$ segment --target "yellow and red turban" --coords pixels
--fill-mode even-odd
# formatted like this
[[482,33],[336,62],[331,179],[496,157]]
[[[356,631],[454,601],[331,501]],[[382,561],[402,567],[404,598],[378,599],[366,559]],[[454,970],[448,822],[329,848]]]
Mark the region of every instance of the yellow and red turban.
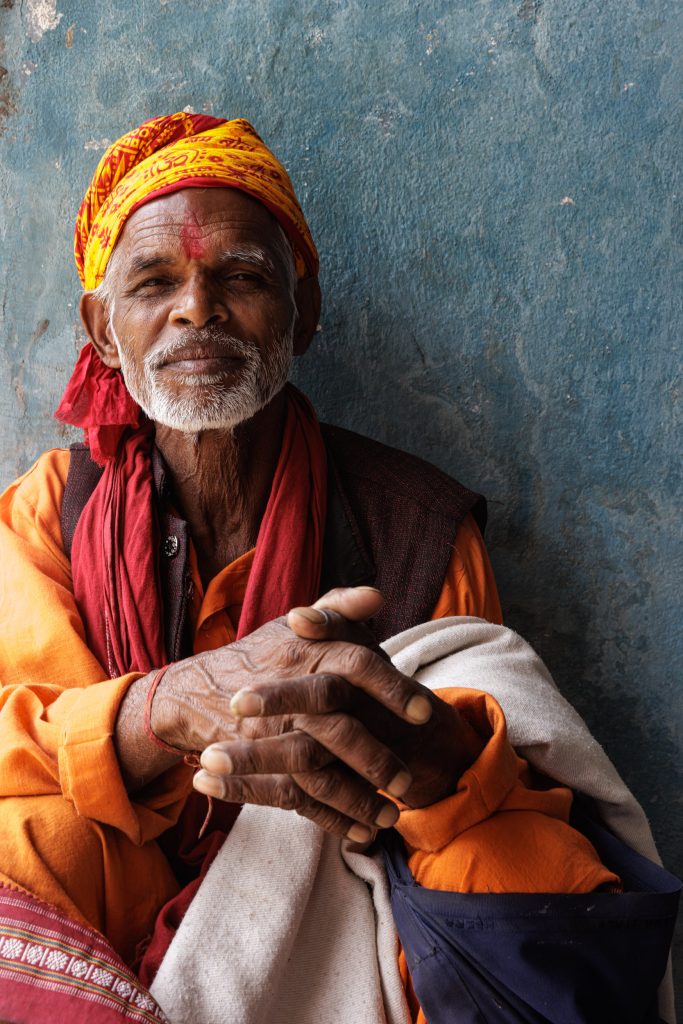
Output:
[[109,259],[128,217],[143,204],[168,193],[190,187],[227,187],[239,189],[261,202],[279,221],[292,246],[298,277],[316,277],[318,272],[318,254],[288,174],[283,166],[265,145],[248,121],[243,119],[227,120],[204,115],[181,112],[150,120],[118,139],[106,152],[100,162],[79,210],[76,223],[74,251],[77,268],[84,288],[91,291],[101,283]]

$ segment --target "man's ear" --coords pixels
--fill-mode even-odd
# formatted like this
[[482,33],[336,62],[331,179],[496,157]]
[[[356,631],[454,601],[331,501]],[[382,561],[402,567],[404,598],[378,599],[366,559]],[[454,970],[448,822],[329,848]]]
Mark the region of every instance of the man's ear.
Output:
[[101,299],[93,292],[85,291],[81,297],[80,302],[80,316],[89,338],[102,361],[108,367],[114,369],[120,369],[121,365],[117,347],[113,339],[109,325],[109,313]]
[[306,352],[312,340],[318,326],[321,306],[321,294],[317,276],[298,279],[295,295],[297,310],[297,319],[294,335],[294,354],[298,356]]

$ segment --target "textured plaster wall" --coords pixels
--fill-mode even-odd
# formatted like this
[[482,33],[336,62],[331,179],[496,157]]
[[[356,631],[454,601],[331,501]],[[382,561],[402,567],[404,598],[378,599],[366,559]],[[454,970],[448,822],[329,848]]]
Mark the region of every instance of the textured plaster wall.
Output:
[[289,167],[321,251],[325,303],[317,346],[295,373],[325,417],[419,453],[488,495],[491,514],[489,542],[508,621],[534,643],[646,807],[666,861],[681,872],[681,581],[683,577],[680,364],[682,218],[677,168],[680,164],[681,6],[667,0],[414,0],[295,2],[287,0],[113,0],[103,5],[77,0],[0,0],[0,403],[3,484],[25,469],[41,450],[66,439],[51,417],[79,343],[77,278],[70,258],[72,221],[90,174],[108,141],[147,117],[183,108],[251,119]]

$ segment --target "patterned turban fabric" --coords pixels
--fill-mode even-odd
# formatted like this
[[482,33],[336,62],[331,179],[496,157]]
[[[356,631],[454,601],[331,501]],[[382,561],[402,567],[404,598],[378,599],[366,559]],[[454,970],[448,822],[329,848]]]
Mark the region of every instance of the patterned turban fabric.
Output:
[[265,145],[249,122],[243,119],[226,120],[204,115],[179,112],[150,120],[120,138],[107,150],[99,164],[78,213],[75,232],[74,253],[79,276],[85,289],[92,290],[101,283],[109,260],[126,221],[134,211],[154,198],[189,187],[227,187],[239,189],[262,203],[277,219],[288,237],[293,252],[298,278],[318,275],[318,254],[289,177],[283,166]]

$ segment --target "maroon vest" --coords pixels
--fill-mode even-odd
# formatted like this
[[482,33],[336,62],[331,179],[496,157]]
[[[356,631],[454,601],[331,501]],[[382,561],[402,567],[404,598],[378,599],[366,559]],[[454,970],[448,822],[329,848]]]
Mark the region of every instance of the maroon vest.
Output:
[[[458,526],[471,510],[482,532],[486,521],[486,501],[421,459],[343,429],[322,424],[321,428],[328,455],[328,507],[324,540],[321,594],[334,587],[372,584],[381,590],[387,602],[372,624],[378,641],[429,619],[441,591]],[[175,661],[191,653],[191,643],[187,628],[187,605],[192,583],[188,563],[188,524],[172,512],[170,486],[162,457],[154,448],[153,466],[160,532],[160,571],[168,658]],[[69,557],[75,531],[81,512],[103,472],[91,459],[87,446],[72,445],[69,471],[62,504],[61,521],[64,549]]]

